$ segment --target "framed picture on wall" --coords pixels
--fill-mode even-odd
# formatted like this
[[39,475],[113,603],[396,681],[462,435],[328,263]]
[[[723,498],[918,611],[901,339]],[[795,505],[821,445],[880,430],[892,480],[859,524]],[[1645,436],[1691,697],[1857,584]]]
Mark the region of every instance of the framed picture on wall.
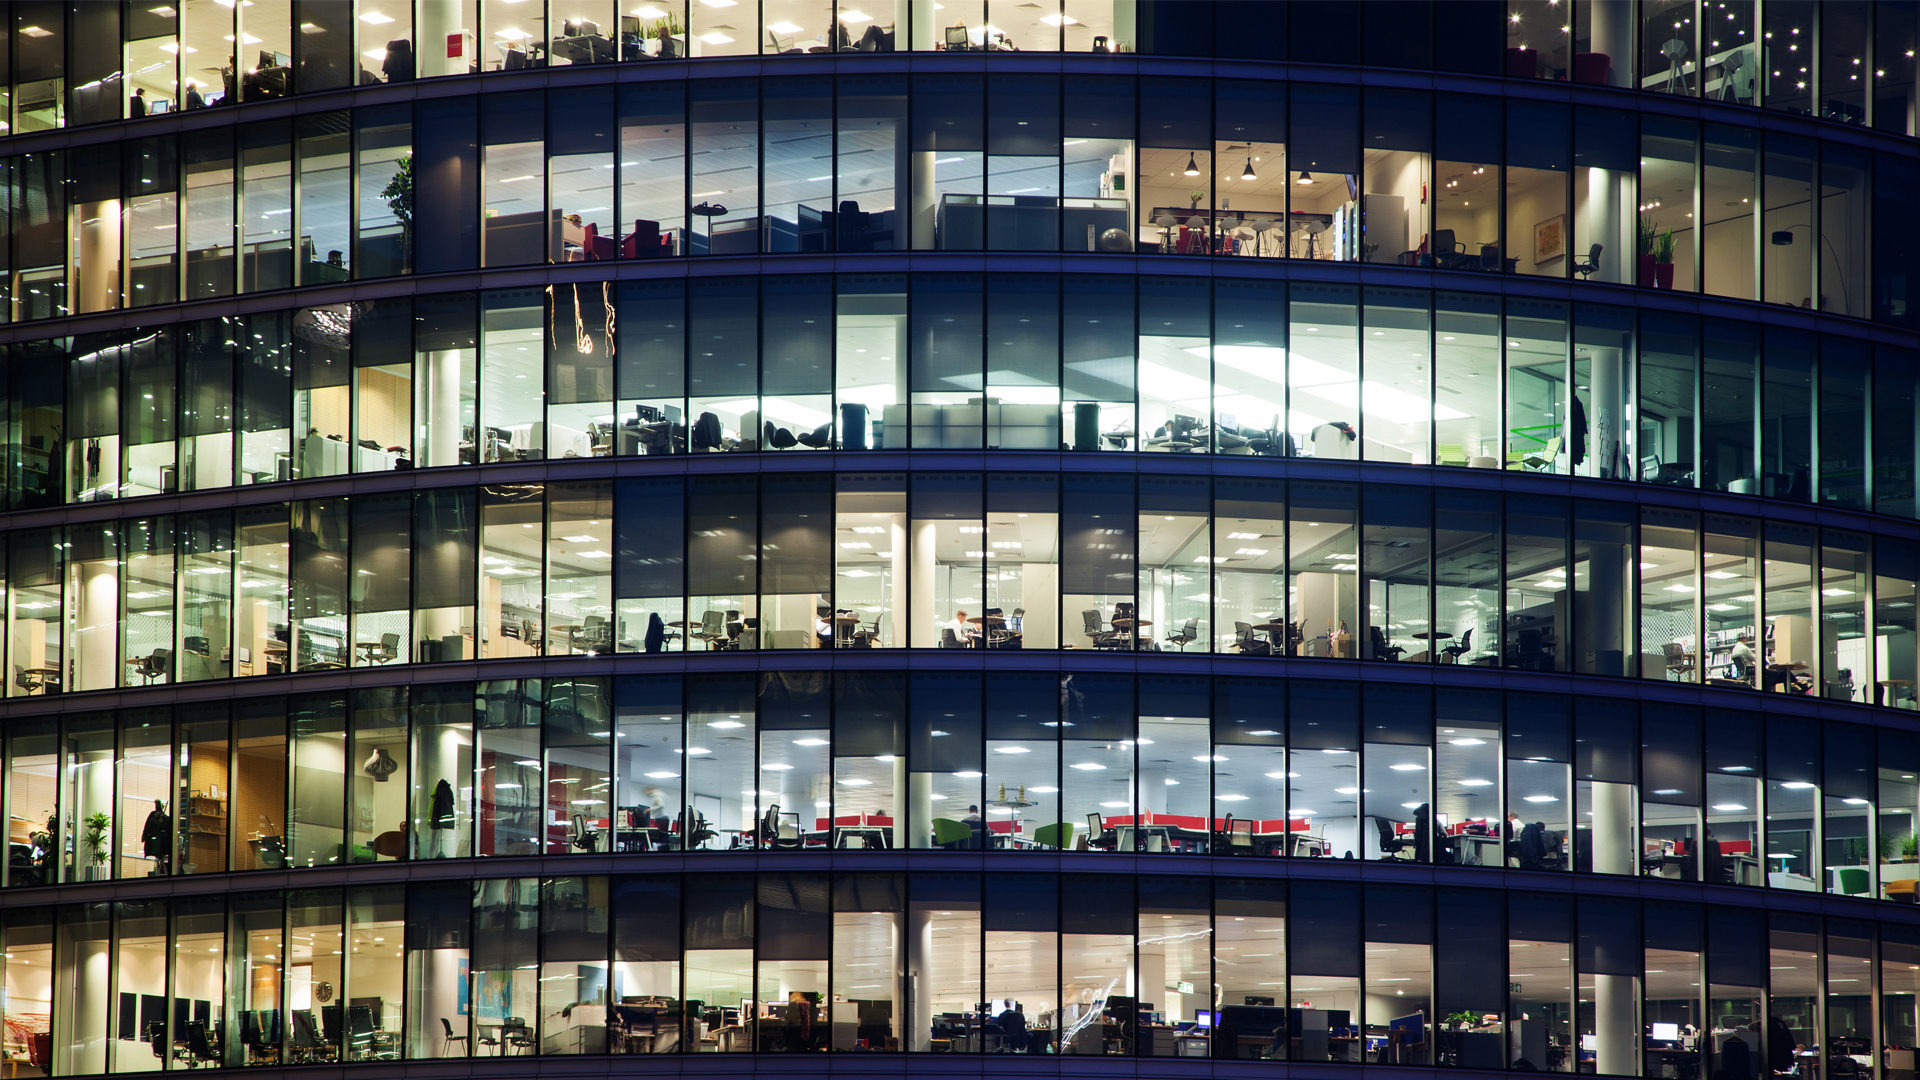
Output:
[[1564,255],[1566,239],[1565,232],[1565,214],[1555,216],[1537,224],[1534,230],[1534,262],[1538,264]]

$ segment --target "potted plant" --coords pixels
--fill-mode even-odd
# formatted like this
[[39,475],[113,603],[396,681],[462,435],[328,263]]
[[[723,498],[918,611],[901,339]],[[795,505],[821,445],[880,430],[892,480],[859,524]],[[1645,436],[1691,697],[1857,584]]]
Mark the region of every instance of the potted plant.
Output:
[[1199,203],[1205,198],[1207,193],[1205,189],[1194,189],[1189,191],[1188,195],[1190,202],[1190,211],[1197,210]]
[[108,839],[111,826],[111,817],[104,812],[96,812],[82,819],[83,829],[81,841],[86,850],[88,865],[85,869],[87,880],[99,880],[102,876],[101,872],[108,860]]
[[1637,283],[1642,287],[1653,287],[1656,261],[1654,252],[1657,235],[1655,227],[1643,212],[1638,218],[1637,235],[1637,249],[1638,263]]
[[1655,288],[1671,290],[1674,286],[1674,256],[1675,242],[1672,230],[1669,228],[1657,238],[1654,252],[1655,264],[1653,274]]
[[402,230],[402,266],[410,269],[414,186],[414,180],[411,157],[407,155],[397,159],[395,172],[380,193],[380,198],[385,201]]
[[1466,1010],[1461,1010],[1449,1014],[1444,1017],[1443,1022],[1449,1025],[1456,1031],[1468,1031],[1479,1021],[1479,1014]]

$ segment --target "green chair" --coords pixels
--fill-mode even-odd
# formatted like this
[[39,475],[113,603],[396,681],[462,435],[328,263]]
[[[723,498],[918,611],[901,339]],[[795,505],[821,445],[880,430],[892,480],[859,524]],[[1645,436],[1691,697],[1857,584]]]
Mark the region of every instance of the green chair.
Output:
[[1867,869],[1862,867],[1843,867],[1834,870],[1839,893],[1846,895],[1862,895],[1869,892],[1870,875]]
[[1070,822],[1058,822],[1037,828],[1034,834],[1035,843],[1040,847],[1067,850],[1071,848],[1075,838],[1075,825]]
[[958,850],[973,838],[972,827],[967,822],[937,817],[932,820],[934,846]]
[[1463,467],[1469,464],[1469,457],[1465,452],[1463,444],[1436,444],[1436,460],[1438,464]]

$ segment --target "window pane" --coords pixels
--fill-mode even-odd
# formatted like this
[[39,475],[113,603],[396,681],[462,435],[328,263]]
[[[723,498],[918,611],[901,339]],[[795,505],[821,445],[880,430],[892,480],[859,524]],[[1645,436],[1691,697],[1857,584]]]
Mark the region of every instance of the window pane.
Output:
[[1703,292],[1755,300],[1756,271],[1755,199],[1759,194],[1759,134],[1722,125],[1708,124],[1703,151],[1704,172],[1701,196]]

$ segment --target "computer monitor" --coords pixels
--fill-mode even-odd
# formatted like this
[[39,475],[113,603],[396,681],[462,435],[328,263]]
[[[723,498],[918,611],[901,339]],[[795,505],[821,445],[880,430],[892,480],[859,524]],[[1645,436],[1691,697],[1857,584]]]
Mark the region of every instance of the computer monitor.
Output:
[[1207,1011],[1200,1011],[1195,1014],[1195,1022],[1197,1026],[1210,1028],[1214,1026],[1215,1020],[1214,1013]]
[[1661,1023],[1657,1022],[1650,1024],[1650,1036],[1652,1040],[1663,1042],[1674,1042],[1680,1039],[1679,1025],[1675,1023]]

